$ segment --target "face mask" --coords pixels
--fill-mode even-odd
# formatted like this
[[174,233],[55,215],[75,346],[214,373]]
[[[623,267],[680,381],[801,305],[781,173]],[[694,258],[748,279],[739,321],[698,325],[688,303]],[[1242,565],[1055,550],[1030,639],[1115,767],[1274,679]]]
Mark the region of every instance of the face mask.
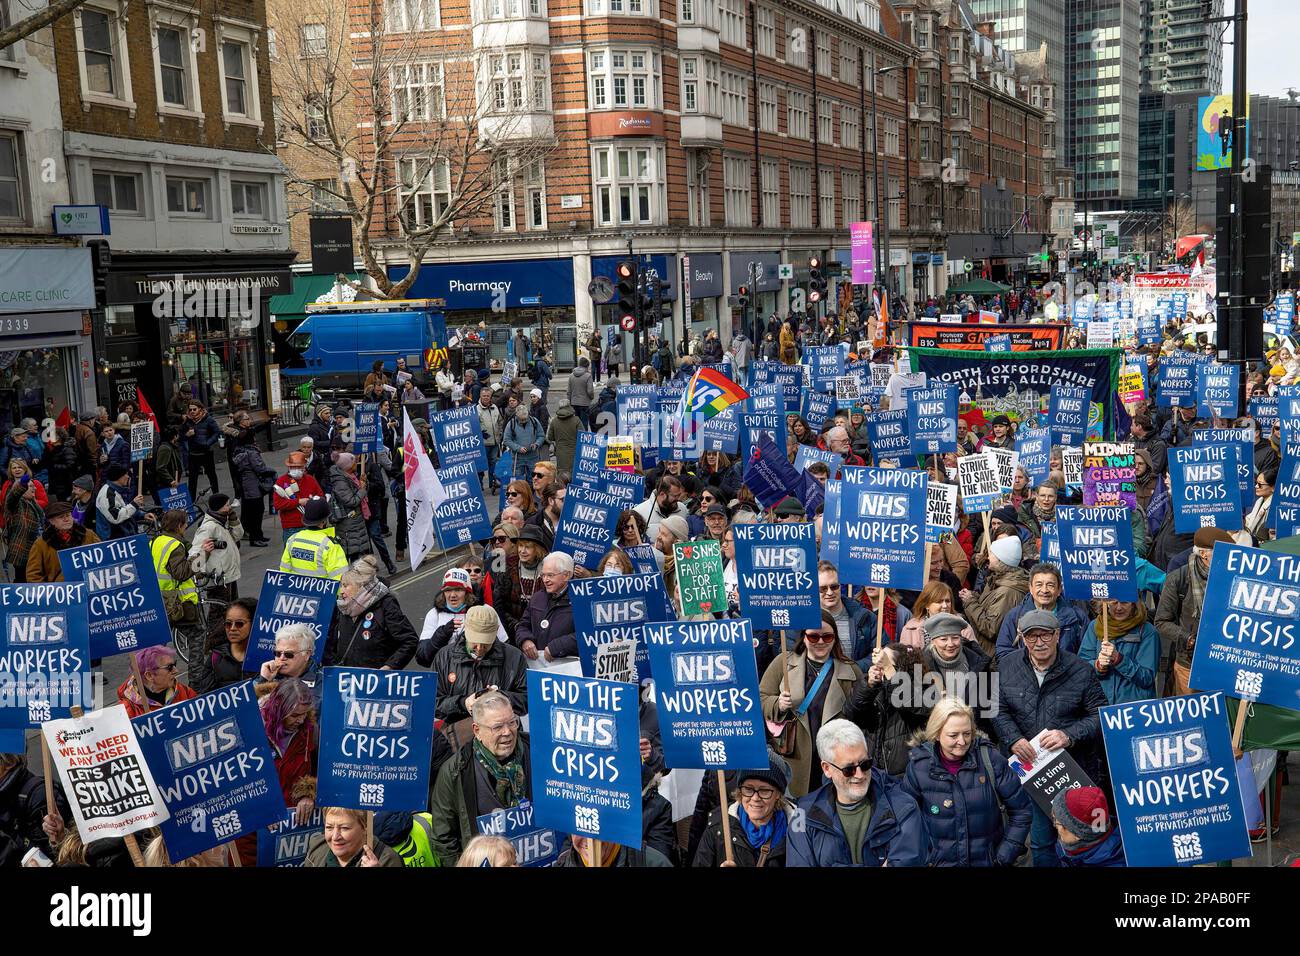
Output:
[[292,478],[297,479],[303,477],[304,473],[304,469],[290,469],[289,474]]
[[610,563],[605,568],[602,575],[608,577],[617,576],[621,576],[625,573],[617,565]]

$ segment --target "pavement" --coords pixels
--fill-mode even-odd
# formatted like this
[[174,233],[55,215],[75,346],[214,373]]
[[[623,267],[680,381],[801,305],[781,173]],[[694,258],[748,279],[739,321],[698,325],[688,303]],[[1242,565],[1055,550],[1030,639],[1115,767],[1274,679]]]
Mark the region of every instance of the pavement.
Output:
[[[399,574],[388,582],[418,633],[439,589],[445,570],[461,561],[467,552],[463,547],[449,552],[432,551],[416,571],[409,570],[409,560],[399,564]],[[1268,845],[1259,844],[1254,847],[1255,856],[1236,865],[1253,866],[1279,865],[1300,854],[1300,781],[1298,777],[1295,786],[1284,787],[1280,818],[1282,822],[1279,834],[1272,842],[1270,865]],[[241,549],[242,569],[240,584],[240,595],[256,597],[267,569],[278,569],[281,552],[279,529],[273,517],[267,516],[262,527],[273,543],[267,548],[252,548],[245,544]],[[123,654],[105,660],[103,667],[103,700],[111,703],[115,698],[116,689],[129,675],[128,658]],[[276,448],[266,454],[268,464],[280,469],[283,454],[296,445],[296,435],[306,429],[291,429],[280,433]],[[548,392],[548,405],[552,412],[566,400],[567,376],[556,376]],[[35,773],[41,774],[42,759],[38,733],[30,730],[27,736],[28,763]],[[487,494],[488,511],[494,522],[498,511],[499,496]],[[390,504],[389,514],[390,528],[396,525],[396,509]],[[386,539],[391,553],[396,553],[392,534]],[[220,475],[224,481],[230,477],[222,465]],[[413,661],[409,667],[413,670],[425,670]],[[1283,753],[1279,758],[1284,760],[1290,755]],[[1300,760],[1295,760],[1296,767],[1300,771]]]

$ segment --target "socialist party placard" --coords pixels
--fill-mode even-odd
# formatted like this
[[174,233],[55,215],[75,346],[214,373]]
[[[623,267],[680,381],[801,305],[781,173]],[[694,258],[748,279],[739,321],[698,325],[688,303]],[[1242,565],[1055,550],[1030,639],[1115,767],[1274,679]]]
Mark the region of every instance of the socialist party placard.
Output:
[[472,461],[435,469],[447,497],[435,509],[434,520],[441,547],[446,550],[475,541],[484,541],[492,536],[492,528],[478,475],[479,470]]
[[426,810],[429,797],[429,775],[437,680],[435,673],[327,666],[324,671],[317,804],[375,810]]
[[940,383],[933,383],[927,386],[907,390],[907,428],[911,438],[911,447],[914,454],[921,455],[940,454],[957,450],[956,433],[958,402],[958,390],[956,386]]
[[429,414],[429,421],[440,468],[444,469],[471,462],[475,471],[487,471],[487,454],[483,439],[478,411],[472,405]]
[[569,592],[583,676],[595,676],[595,654],[599,647],[613,641],[637,641],[637,679],[648,677],[648,664],[640,627],[647,622],[673,619],[675,614],[667,596],[662,573],[654,572],[570,579]]
[[93,690],[90,679],[89,626],[85,583],[65,583],[0,585],[0,728],[13,729],[37,728],[43,721],[71,717],[71,707],[92,708]]
[[1082,507],[1058,505],[1056,513],[1064,591],[1066,598],[1086,600],[1108,599],[1134,602],[1138,600],[1135,553],[1129,509],[1122,507]]
[[42,725],[42,733],[72,810],[78,836],[84,844],[106,838],[118,838],[160,824],[168,814],[132,729],[124,707],[115,705],[80,717],[49,721]]
[[575,565],[594,569],[613,542],[614,528],[624,508],[620,498],[605,492],[571,485],[566,491],[560,519],[557,524],[553,551],[572,555]]
[[1133,867],[1205,864],[1251,856],[1250,843],[1236,769],[1224,693],[1216,692],[1110,705],[1100,709],[1101,724],[1127,865]]
[[1181,534],[1193,533],[1201,527],[1212,526],[1234,531],[1241,528],[1241,501],[1237,481],[1239,451],[1235,446],[1226,444],[1173,447],[1169,449],[1169,472],[1175,531]]
[[844,582],[866,586],[919,590],[923,585],[925,550],[926,474],[918,470],[867,468],[861,485],[842,484],[839,505],[839,563],[841,578]]
[[818,589],[815,527],[811,522],[772,524],[743,523],[733,526],[736,568],[738,577],[740,610],[743,617],[749,618],[756,629],[790,629],[819,628],[821,622]]
[[968,515],[992,510],[1001,496],[1001,477],[995,457],[988,451],[958,458],[958,467],[957,472],[963,507]]
[[1192,663],[1189,685],[1203,691],[1220,690],[1235,697],[1295,710],[1300,692],[1300,557],[1219,542],[1214,546]]
[[324,825],[322,809],[318,806],[313,808],[304,821],[298,822],[296,806],[286,809],[280,821],[258,831],[257,838],[257,867],[262,868],[285,867],[299,867],[303,866],[310,840],[313,835],[323,832]]
[[161,828],[170,861],[174,863],[279,821],[286,808],[252,680],[248,680],[140,716],[131,721],[142,751],[170,815]]
[[58,555],[65,582],[85,582],[87,586],[91,657],[98,658],[170,642],[172,637],[147,535],[142,534],[60,550]]
[[252,673],[259,672],[262,664],[274,658],[276,633],[290,624],[305,624],[315,637],[313,660],[320,662],[337,599],[338,581],[328,578],[269,570],[265,574],[246,652],[244,671]]
[[926,511],[926,543],[938,543],[944,534],[955,532],[958,519],[958,486],[931,480],[927,484]]
[[633,684],[551,674],[534,668],[527,671],[534,820],[540,826],[639,849],[643,845],[639,708],[639,689]]
[[1086,437],[1092,391],[1088,388],[1053,384],[1050,388],[1048,425],[1053,445],[1080,446]]
[[654,679],[665,765],[676,768],[713,769],[763,767],[768,757],[759,691],[751,621],[743,619],[696,622],[669,622],[646,625],[645,631]]

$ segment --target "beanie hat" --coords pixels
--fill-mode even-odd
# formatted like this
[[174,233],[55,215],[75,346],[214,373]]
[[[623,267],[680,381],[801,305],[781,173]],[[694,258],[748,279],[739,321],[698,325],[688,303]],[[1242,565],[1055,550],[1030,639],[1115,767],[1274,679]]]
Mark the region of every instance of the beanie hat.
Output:
[[320,496],[312,496],[302,503],[302,511],[304,523],[310,525],[317,525],[324,524],[329,519],[329,504],[325,498]]
[[737,789],[748,780],[755,779],[765,782],[777,790],[779,794],[784,794],[788,783],[786,774],[773,759],[768,767],[764,768],[748,769],[737,771],[736,782]]
[[356,461],[355,456],[350,453],[344,452],[340,452],[337,456],[335,462],[338,467],[343,471],[347,471]]
[[1004,523],[1013,525],[1018,523],[1017,514],[1015,508],[1008,505],[993,510],[990,517],[995,518]]
[[922,624],[926,640],[932,640],[938,637],[955,634],[960,635],[968,625],[965,619],[955,614],[947,613],[939,613],[927,617]]
[[1226,530],[1214,527],[1202,527],[1195,532],[1193,542],[1195,547],[1207,550],[1212,549],[1215,543],[1221,541],[1231,544],[1235,541]]
[[448,587],[459,587],[465,590],[472,590],[472,583],[469,573],[465,569],[457,568],[452,568],[447,571],[443,579],[442,586],[444,589]]
[[1052,802],[1053,818],[1071,833],[1086,841],[1093,841],[1110,830],[1110,813],[1104,792],[1097,786],[1071,788],[1058,793]]
[[774,514],[779,517],[792,517],[805,518],[806,514],[805,510],[800,501],[793,496],[785,496],[773,509]]
[[477,605],[467,610],[464,621],[464,631],[468,639],[486,642],[497,638],[500,625],[499,618],[496,611],[489,605]]
[[212,512],[218,512],[228,504],[231,500],[229,496],[221,493],[215,493],[210,496],[208,503],[209,510]]
[[84,475],[75,479],[72,483],[73,487],[86,491],[93,491],[95,486],[94,479],[88,475]]
[[992,542],[989,547],[990,552],[994,555],[1005,565],[1012,567],[1018,566],[1022,559],[1022,545],[1018,535],[1009,534]]
[[115,463],[109,465],[105,472],[105,477],[107,481],[114,482],[129,474],[128,469],[121,465]]
[[662,520],[660,526],[666,528],[677,542],[685,541],[689,536],[689,527],[685,518],[679,515],[673,515]]

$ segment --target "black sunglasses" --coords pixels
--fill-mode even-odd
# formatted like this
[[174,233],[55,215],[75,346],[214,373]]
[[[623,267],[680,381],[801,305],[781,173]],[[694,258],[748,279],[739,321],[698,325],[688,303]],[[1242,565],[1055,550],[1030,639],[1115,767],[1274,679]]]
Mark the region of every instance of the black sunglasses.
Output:
[[864,775],[869,775],[873,765],[873,760],[869,757],[860,761],[842,767],[834,764],[829,764],[847,778],[856,776],[857,771],[861,770]]

